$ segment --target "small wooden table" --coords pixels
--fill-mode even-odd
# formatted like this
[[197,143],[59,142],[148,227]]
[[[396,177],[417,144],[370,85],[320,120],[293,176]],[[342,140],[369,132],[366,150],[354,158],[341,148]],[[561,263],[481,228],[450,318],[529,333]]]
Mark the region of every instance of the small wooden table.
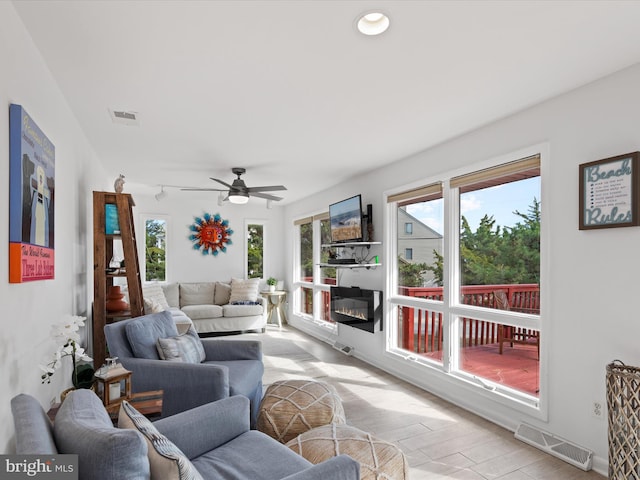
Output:
[[[162,413],[163,395],[163,390],[156,390],[154,391],[149,391],[133,393],[128,401],[140,413],[148,417],[154,417],[158,416]],[[107,406],[106,408],[111,417],[117,421],[117,417],[119,412],[121,402],[120,402]]]
[[[138,411],[149,418],[154,418],[160,416],[162,412],[163,398],[163,390],[140,392],[132,394],[129,403]],[[106,408],[112,420],[117,423],[120,403],[113,404]],[[49,419],[53,422],[62,403],[55,403],[47,412]]]

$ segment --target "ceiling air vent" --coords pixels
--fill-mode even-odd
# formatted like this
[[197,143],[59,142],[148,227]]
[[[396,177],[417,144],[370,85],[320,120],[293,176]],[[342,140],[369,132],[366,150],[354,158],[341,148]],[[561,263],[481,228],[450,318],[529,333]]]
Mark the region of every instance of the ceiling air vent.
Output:
[[109,111],[113,122],[115,123],[133,126],[138,126],[139,124],[138,114],[137,112],[118,110],[114,110],[110,109]]

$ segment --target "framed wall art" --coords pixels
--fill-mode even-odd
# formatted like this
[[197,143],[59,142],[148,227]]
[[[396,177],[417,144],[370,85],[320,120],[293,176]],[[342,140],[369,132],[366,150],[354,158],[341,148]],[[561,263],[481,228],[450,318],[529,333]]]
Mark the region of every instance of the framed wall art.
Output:
[[54,278],[54,232],[55,176],[55,147],[24,109],[21,105],[11,104],[9,115],[9,151],[10,155],[9,192],[9,283],[17,283]]
[[634,152],[579,165],[579,230],[634,226],[639,225],[639,186],[640,175],[638,163],[640,152]]

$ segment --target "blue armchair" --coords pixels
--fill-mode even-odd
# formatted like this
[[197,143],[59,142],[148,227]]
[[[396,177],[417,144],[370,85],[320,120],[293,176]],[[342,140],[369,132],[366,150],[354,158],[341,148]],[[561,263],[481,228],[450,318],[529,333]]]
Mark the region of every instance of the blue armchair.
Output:
[[[241,396],[235,396],[205,405],[154,422],[155,427],[184,453],[204,480],[359,480],[360,464],[344,454],[314,465],[285,446],[263,433],[249,429],[249,401]],[[148,480],[150,476],[150,463],[147,443],[139,431],[114,427],[99,398],[92,391],[80,389],[68,395],[57,414],[53,428],[40,403],[33,396],[22,394],[11,399],[11,407],[14,419],[16,454],[78,454],[78,474],[80,479],[103,480],[125,479],[130,480]]]
[[105,326],[105,333],[109,354],[117,357],[124,367],[132,372],[132,391],[139,392],[160,389],[164,391],[162,416],[166,417],[217,400],[236,395],[242,395],[250,399],[250,418],[252,427],[255,426],[259,405],[263,394],[262,377],[264,371],[261,342],[244,340],[200,339],[195,336],[204,349],[205,359],[200,363],[191,363],[161,360],[156,347],[159,339],[176,338],[178,334],[175,324],[169,312],[161,312],[113,323]]

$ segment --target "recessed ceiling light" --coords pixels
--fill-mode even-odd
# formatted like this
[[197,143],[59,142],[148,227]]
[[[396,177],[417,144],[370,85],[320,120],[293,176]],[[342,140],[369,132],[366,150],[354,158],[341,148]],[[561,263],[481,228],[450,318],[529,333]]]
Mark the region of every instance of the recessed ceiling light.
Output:
[[387,30],[390,24],[389,18],[383,13],[375,11],[376,12],[369,12],[362,15],[358,18],[357,25],[358,30],[361,34],[372,36],[381,34]]

